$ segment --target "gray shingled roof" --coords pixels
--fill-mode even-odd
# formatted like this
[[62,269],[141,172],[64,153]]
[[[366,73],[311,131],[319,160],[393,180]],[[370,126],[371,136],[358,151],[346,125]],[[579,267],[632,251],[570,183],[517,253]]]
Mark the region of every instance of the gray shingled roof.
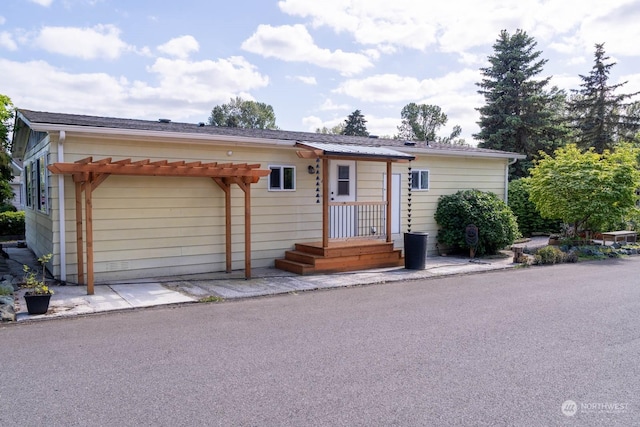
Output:
[[[132,130],[141,130],[209,135],[232,136],[238,137],[280,140],[289,140],[295,142],[315,142],[376,147],[383,147],[408,148],[402,140],[382,138],[362,137],[303,132],[278,130],[232,128],[203,125],[193,123],[167,122],[119,118],[43,112],[20,109],[19,112],[32,124],[45,124]],[[416,142],[415,147],[426,151],[443,152],[449,151],[476,154],[497,155],[501,157],[508,154],[516,154],[503,151],[484,149],[468,146],[454,146],[447,144],[429,143],[428,147],[424,142]]]

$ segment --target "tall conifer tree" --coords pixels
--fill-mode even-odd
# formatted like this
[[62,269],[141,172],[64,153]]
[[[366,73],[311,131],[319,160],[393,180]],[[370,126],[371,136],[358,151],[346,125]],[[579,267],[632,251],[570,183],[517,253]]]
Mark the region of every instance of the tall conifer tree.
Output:
[[478,147],[517,152],[527,155],[527,159],[519,161],[510,168],[510,177],[521,177],[526,175],[539,151],[550,153],[563,143],[563,139],[567,132],[555,106],[565,95],[555,87],[546,91],[550,78],[535,79],[542,72],[547,60],[540,58],[542,52],[536,50],[537,42],[524,31],[518,29],[512,36],[504,29],[493,46],[494,54],[488,57],[491,66],[481,69],[484,78],[477,84],[481,89],[477,91],[484,96],[486,104],[478,109],[480,113],[480,132],[474,135],[480,141]]
[[578,146],[583,149],[594,148],[596,152],[601,153],[607,149],[613,149],[619,140],[626,137],[632,139],[634,134],[640,129],[640,118],[634,105],[630,102],[625,102],[639,93],[625,94],[614,94],[616,90],[628,82],[608,86],[609,73],[616,62],[607,63],[609,57],[605,56],[604,44],[595,44],[594,65],[589,75],[579,75],[582,80],[581,89],[573,90],[574,94],[569,104],[570,117],[576,130],[576,137]]

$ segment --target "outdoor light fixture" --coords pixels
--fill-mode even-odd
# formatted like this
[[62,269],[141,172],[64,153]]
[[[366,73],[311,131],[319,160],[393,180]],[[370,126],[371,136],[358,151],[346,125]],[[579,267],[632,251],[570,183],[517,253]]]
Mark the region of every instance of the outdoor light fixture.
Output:
[[316,171],[315,170],[314,166],[310,165],[308,167],[308,173],[311,174],[315,174]]

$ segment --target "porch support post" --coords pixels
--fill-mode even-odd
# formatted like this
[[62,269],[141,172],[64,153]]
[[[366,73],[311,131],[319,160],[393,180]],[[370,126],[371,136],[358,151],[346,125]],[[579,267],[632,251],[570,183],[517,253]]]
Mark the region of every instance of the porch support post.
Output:
[[323,248],[327,248],[329,244],[329,176],[328,169],[329,161],[325,156],[322,160],[322,198],[323,208],[322,227],[323,231],[322,240],[322,244]]
[[392,202],[391,204],[392,196],[392,163],[389,161],[387,161],[387,165],[386,180],[387,178],[386,187],[386,241],[391,243],[392,239],[391,232],[392,231],[391,210]]

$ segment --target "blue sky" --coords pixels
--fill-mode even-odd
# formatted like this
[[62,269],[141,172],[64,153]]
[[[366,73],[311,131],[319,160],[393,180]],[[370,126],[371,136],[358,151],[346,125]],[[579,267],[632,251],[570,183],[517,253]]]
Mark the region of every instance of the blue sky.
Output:
[[547,62],[543,76],[553,75],[552,83],[567,90],[579,87],[579,74],[587,75],[592,68],[594,43],[605,43],[606,52],[616,64],[610,82],[629,81],[620,93],[640,92],[640,0],[554,0],[421,2],[414,0],[236,0],[232,1],[72,0],[3,0],[0,10],[0,93],[9,96],[16,107],[44,111],[146,119],[170,118],[175,121],[198,122],[207,120],[213,107],[238,96],[273,105],[277,125],[284,130],[309,131],[338,124],[357,108],[365,115],[369,132],[381,136],[397,134],[402,107],[411,102],[439,105],[450,119],[441,134],[446,135],[455,124],[462,126],[464,139],[475,145],[472,134],[478,131],[476,109],[484,104],[475,84],[481,80],[480,68],[486,66],[492,47],[502,28],[512,33],[521,28],[535,39]]

